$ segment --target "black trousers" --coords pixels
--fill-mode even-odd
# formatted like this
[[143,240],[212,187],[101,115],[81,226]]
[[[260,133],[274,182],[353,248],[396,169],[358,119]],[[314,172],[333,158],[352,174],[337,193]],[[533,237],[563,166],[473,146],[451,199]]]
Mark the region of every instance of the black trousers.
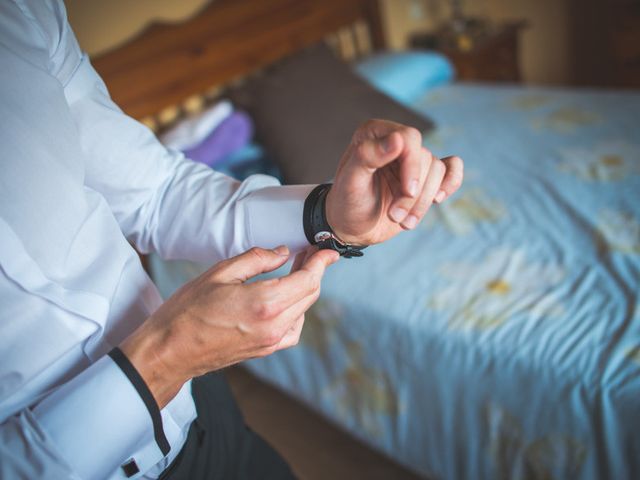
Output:
[[192,380],[192,390],[197,412],[197,419],[191,425],[186,442],[179,454],[161,476],[161,480],[198,480],[202,479],[223,480],[287,480],[295,477],[282,457],[258,435],[246,426],[242,415],[222,374],[212,373]]

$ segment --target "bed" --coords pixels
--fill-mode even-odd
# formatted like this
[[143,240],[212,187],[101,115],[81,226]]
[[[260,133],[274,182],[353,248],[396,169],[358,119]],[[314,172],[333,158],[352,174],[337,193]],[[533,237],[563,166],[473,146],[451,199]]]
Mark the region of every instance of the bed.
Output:
[[[466,159],[465,187],[447,203],[433,208],[419,227],[384,244],[370,248],[362,259],[338,262],[324,278],[322,297],[309,312],[299,347],[245,363],[252,372],[314,408],[330,420],[411,469],[430,478],[581,478],[640,478],[640,106],[640,93],[451,83],[427,89],[410,102],[411,108],[432,118],[437,126],[424,140],[436,155],[457,154]],[[323,27],[296,44],[272,57],[254,61],[261,68],[345,25],[362,21],[380,26],[370,2],[335,2],[331,2],[332,24],[319,2],[297,2],[296,12],[305,18],[322,18]],[[186,77],[165,82],[123,98],[124,108],[142,119],[205,88],[199,81],[191,87]],[[155,281],[165,296],[208,267],[203,265],[149,259]],[[267,5],[282,9],[287,2],[227,2],[219,0],[192,21],[248,15],[258,28],[268,23],[269,13],[258,14],[237,5]],[[134,43],[103,62],[112,65],[143,49]],[[156,27],[152,32],[151,43],[172,33]],[[249,65],[245,64],[222,80],[249,73]],[[128,70],[114,68],[124,83]],[[107,85],[117,85],[105,68]],[[207,48],[190,46],[191,52],[208,52]],[[223,32],[231,43],[233,27]],[[180,92],[159,99],[163,91]]]

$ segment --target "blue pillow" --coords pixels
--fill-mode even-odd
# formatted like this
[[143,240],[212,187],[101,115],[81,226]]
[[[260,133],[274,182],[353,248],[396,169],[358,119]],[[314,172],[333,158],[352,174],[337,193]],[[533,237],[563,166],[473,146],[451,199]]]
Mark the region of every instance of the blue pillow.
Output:
[[376,88],[393,98],[405,104],[412,102],[429,89],[452,81],[455,74],[453,66],[445,56],[434,52],[418,51],[409,51],[407,52],[386,52],[375,54],[360,61],[355,66],[355,71]]

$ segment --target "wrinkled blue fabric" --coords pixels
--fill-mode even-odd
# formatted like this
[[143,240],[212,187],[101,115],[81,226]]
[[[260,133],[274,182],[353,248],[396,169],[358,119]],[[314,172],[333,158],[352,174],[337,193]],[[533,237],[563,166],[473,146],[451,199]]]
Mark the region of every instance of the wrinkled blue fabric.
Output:
[[[293,394],[357,437],[414,470],[436,479],[556,478],[561,479],[640,478],[640,134],[640,93],[488,86],[459,84],[431,89],[411,105],[434,119],[438,127],[424,142],[438,156],[456,153],[465,159],[466,180],[461,190],[441,206],[433,206],[418,228],[368,250],[362,259],[341,261],[327,270],[320,299],[308,314],[300,346],[247,364],[262,378]],[[166,287],[185,280],[184,274],[164,265],[165,270],[155,279]]]

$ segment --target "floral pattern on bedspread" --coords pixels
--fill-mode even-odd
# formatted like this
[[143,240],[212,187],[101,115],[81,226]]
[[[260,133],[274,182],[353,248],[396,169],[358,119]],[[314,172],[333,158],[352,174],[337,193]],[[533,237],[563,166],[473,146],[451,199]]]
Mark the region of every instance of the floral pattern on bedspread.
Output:
[[[305,325],[300,341],[300,346],[316,352],[323,361],[330,358],[331,350],[341,346],[345,356],[345,364],[337,369],[334,362],[325,362],[324,367],[329,374],[330,381],[323,390],[321,395],[324,400],[336,406],[336,410],[342,421],[348,422],[352,419],[368,436],[379,437],[384,434],[384,427],[380,421],[389,417],[394,418],[403,410],[399,400],[395,395],[390,379],[385,371],[371,367],[366,360],[362,346],[339,328],[341,320],[345,314],[344,308],[337,303],[321,298],[306,314]],[[353,417],[354,410],[358,414]]]
[[441,311],[447,315],[449,328],[456,329],[472,328],[479,329],[496,328],[517,314],[525,315],[535,321],[551,316],[557,316],[563,313],[563,306],[554,294],[554,289],[564,278],[563,269],[556,265],[529,260],[525,251],[500,248],[489,252],[480,263],[462,261],[441,264],[438,274],[451,281],[446,287],[436,291],[429,299],[426,307]]
[[349,423],[355,412],[355,422],[368,436],[377,437],[383,436],[385,430],[380,420],[389,418],[394,419],[398,416],[402,408],[398,399],[395,395],[393,385],[385,371],[371,368],[364,357],[362,346],[356,342],[349,342],[346,346],[348,361],[346,368],[334,378],[324,391],[323,395],[330,398],[332,403],[337,406],[337,412],[343,422]]
[[496,404],[488,404],[485,408],[485,419],[489,434],[488,450],[492,460],[496,466],[496,480],[524,479],[539,480],[559,480],[575,478],[583,466],[586,456],[586,448],[582,443],[573,437],[565,434],[553,432],[533,439],[528,439],[518,418]]
[[582,180],[603,182],[620,181],[631,175],[640,175],[640,146],[626,141],[614,140],[608,140],[591,145],[581,145],[559,151],[562,159],[558,164],[558,169],[562,172],[573,175]]
[[247,364],[256,374],[292,393],[359,438],[412,468],[434,479],[561,479],[640,478],[640,437],[635,420],[640,416],[640,169],[638,129],[640,94],[468,85],[458,84],[431,90],[412,106],[436,120],[437,128],[424,142],[438,157],[458,153],[465,161],[465,184],[457,194],[442,205],[433,205],[422,225],[382,245],[369,248],[362,259],[340,261],[329,269],[323,281],[321,300],[308,312],[300,346]]
[[623,353],[624,361],[629,363],[638,370],[640,370],[640,303],[635,305],[631,318],[632,316],[631,324],[637,326],[637,332],[631,344],[621,349]]
[[504,218],[508,212],[505,206],[498,198],[491,196],[478,186],[472,186],[463,189],[459,194],[438,208],[433,210],[421,223],[422,227],[429,229],[438,226],[443,226],[456,235],[464,235],[470,233],[480,224],[485,222],[494,223]]
[[305,327],[302,332],[300,339],[300,344],[315,351],[321,356],[327,357],[330,353],[330,347],[338,341],[337,337],[340,333],[339,327],[341,318],[343,318],[345,313],[343,308],[339,305],[324,299],[320,299],[305,313]]
[[597,219],[597,231],[605,241],[611,251],[623,254],[632,255],[640,255],[640,219],[630,212],[610,209],[602,209],[599,213]]
[[536,109],[551,102],[552,98],[548,95],[537,93],[532,93],[530,94],[518,95],[509,99],[506,103],[509,108],[526,111]]
[[640,366],[640,345],[639,345],[629,349],[626,356],[631,362],[634,362]]
[[454,127],[442,127],[433,130],[428,133],[424,138],[425,143],[433,148],[434,147],[442,148],[464,132]]
[[550,130],[559,133],[575,133],[582,127],[596,124],[602,121],[601,117],[596,113],[577,106],[566,106],[554,110],[543,117],[534,118],[531,124],[535,130]]

